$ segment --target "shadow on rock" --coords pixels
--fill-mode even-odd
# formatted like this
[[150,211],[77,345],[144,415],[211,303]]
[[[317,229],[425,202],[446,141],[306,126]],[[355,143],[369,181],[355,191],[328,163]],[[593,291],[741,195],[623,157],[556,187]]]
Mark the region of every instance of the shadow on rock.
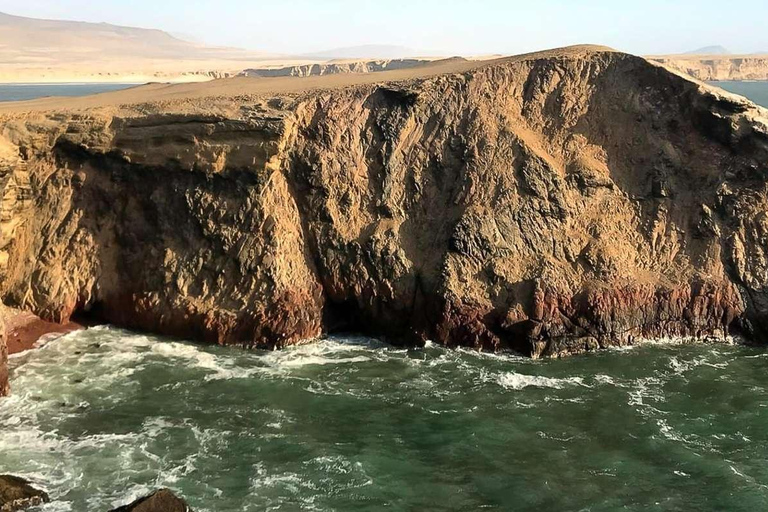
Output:
[[161,489],[128,505],[123,506],[113,510],[110,512],[192,512],[187,503],[182,499],[173,494],[169,489]]
[[17,477],[9,475],[2,475],[0,478],[0,512],[14,512],[22,510],[49,502],[49,498],[46,492],[33,488],[27,480]]

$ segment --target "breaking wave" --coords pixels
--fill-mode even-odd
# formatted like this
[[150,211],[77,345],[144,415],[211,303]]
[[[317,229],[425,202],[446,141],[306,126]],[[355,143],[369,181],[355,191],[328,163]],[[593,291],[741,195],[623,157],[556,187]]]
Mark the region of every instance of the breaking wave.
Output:
[[507,389],[520,390],[530,387],[561,389],[567,386],[584,386],[584,379],[579,377],[554,378],[522,374],[514,372],[507,372],[497,376],[497,382],[503,387]]
[[[750,347],[679,344],[635,347],[630,353],[612,352],[555,361],[533,361],[512,355],[445,349],[433,344],[409,351],[366,338],[336,337],[274,352],[207,347],[101,327],[69,334],[11,359],[13,397],[0,403],[0,472],[23,475],[50,492],[54,500],[43,512],[102,511],[121,505],[158,487],[169,487],[186,496],[196,510],[217,512],[272,509],[345,510],[384,508],[395,502],[412,509],[428,508],[444,499],[446,488],[456,492],[455,510],[479,509],[494,501],[502,508],[535,506],[545,497],[574,509],[613,510],[623,505],[652,506],[647,489],[668,494],[673,503],[716,490],[695,485],[703,467],[753,504],[768,506],[768,495],[759,468],[768,453],[768,437],[763,426],[768,418],[768,378],[763,367],[765,352]],[[554,489],[536,475],[557,471],[558,487]],[[670,489],[667,478],[678,478],[678,485]],[[582,486],[586,474],[595,486]]]

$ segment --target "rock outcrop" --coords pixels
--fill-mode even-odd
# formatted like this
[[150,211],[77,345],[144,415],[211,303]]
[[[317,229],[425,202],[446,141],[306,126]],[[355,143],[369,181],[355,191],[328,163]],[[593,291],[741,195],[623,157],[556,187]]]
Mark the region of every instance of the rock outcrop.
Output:
[[[413,59],[393,59],[389,60],[355,61],[318,63],[275,68],[254,68],[245,70],[239,75],[249,77],[298,77],[321,76],[332,74],[369,73],[401,69],[409,69],[430,64],[433,60]],[[461,58],[453,58],[459,61],[466,60]]]
[[15,476],[7,475],[0,475],[0,512],[15,512],[44,504],[49,502],[49,498],[46,493],[33,487],[27,480]]
[[693,55],[678,55],[672,56],[649,57],[652,61],[657,62],[673,70],[687,74],[699,80],[706,81],[734,81],[757,80],[768,80],[768,55],[754,55],[742,56],[720,55],[709,56]]
[[735,332],[759,340],[768,326],[768,133],[766,111],[742,99],[709,89],[640,58],[600,48],[579,47],[480,64],[468,71],[399,82],[260,96],[219,97],[192,102],[177,101],[91,110],[9,114],[1,119],[0,291],[5,302],[61,323],[77,312],[126,327],[225,344],[270,348],[301,342],[326,332],[352,330],[415,345],[427,340],[488,350],[512,349],[534,357],[571,354],[658,336],[722,337]]
[[28,311],[22,311],[0,304],[0,326],[4,325],[4,338],[8,355],[24,352],[48,341],[53,340],[70,332],[84,328],[84,326],[72,321],[64,324],[45,321]]
[[192,512],[187,503],[182,499],[173,494],[173,492],[167,489],[161,489],[128,505],[115,509],[110,512]]

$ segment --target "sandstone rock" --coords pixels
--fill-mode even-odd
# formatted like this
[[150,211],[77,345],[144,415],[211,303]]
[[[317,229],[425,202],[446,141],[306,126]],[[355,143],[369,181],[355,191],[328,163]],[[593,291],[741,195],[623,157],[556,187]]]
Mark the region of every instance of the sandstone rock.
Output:
[[729,55],[723,56],[682,55],[650,57],[650,59],[676,71],[684,73],[703,81],[723,81],[768,80],[768,54],[736,56]]
[[0,512],[14,512],[22,510],[49,502],[49,498],[46,493],[31,486],[29,482],[21,478],[9,475],[2,475],[0,478]]
[[173,492],[167,489],[161,489],[148,496],[137,500],[130,504],[113,510],[112,512],[191,512],[191,510],[185,501],[173,494]]
[[657,336],[721,337],[734,332],[759,340],[768,327],[768,125],[766,111],[632,56],[604,49],[579,47],[479,64],[467,71],[399,82],[237,97],[213,97],[192,102],[178,100],[84,110],[8,114],[0,118],[1,211],[0,294],[5,302],[61,323],[77,312],[123,326],[217,343],[269,348],[299,343],[328,331],[353,330],[412,345],[431,339],[444,345],[516,350],[535,357],[565,355]]

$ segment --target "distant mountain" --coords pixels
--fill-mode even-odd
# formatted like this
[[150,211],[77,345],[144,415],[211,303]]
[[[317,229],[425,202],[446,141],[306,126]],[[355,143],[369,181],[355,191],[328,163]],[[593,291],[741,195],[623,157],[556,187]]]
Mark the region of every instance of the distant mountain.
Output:
[[714,45],[700,48],[689,52],[685,52],[686,55],[728,55],[732,53],[729,50],[722,46],[718,45]]
[[302,54],[301,56],[311,59],[324,60],[359,59],[398,59],[431,56],[438,56],[431,52],[421,51],[402,46],[390,45],[362,45],[360,46],[338,48],[325,51]]
[[51,58],[51,53],[68,52],[74,57],[80,54],[92,54],[105,51],[134,56],[166,56],[197,49],[196,45],[178,39],[163,31],[116,26],[103,23],[92,23],[68,21],[34,19],[0,13],[0,47],[3,53],[28,54],[37,54],[38,58]]
[[[88,61],[107,61],[115,59],[199,59],[241,57],[245,52],[241,50],[208,47],[179,39],[162,30],[127,27],[108,24],[58,20],[48,20],[29,18],[0,13],[0,64],[37,64]],[[257,53],[248,51],[251,56]]]
[[0,82],[58,82],[81,81],[115,82],[174,81],[204,80],[234,75],[265,60],[270,60],[274,57],[264,53],[229,48],[211,47],[181,39],[161,30],[127,27],[101,23],[35,19],[0,13]]

